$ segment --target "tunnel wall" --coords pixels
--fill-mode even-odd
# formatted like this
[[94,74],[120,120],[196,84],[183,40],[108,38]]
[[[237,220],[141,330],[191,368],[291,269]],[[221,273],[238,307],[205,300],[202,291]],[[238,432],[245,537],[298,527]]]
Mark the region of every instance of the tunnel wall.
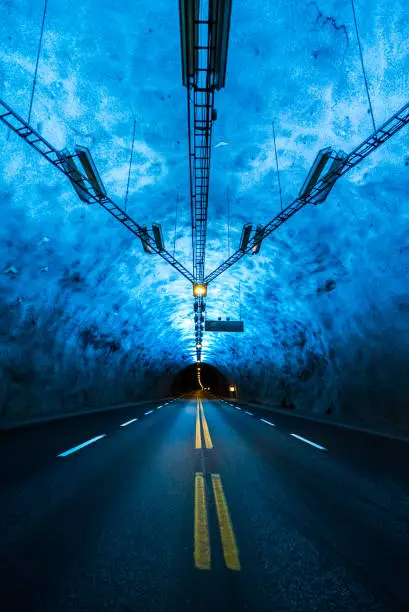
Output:
[[[407,127],[336,184],[324,205],[306,207],[264,242],[258,256],[246,258],[209,286],[207,315],[238,318],[238,288],[241,281],[241,308],[246,330],[241,338],[203,336],[203,359],[227,373],[247,398],[281,404],[283,398],[299,412],[361,421],[371,425],[405,427],[408,419],[409,322],[408,265],[409,193]],[[139,241],[96,206],[83,206],[68,181],[16,136],[0,124],[0,246],[1,410],[7,415],[27,416],[166,394],[172,375],[195,359],[191,286],[168,266],[144,254]],[[328,2],[324,14],[315,2],[275,3],[267,31],[260,19],[266,3],[258,0],[234,6],[226,87],[217,98],[218,121],[214,123],[211,202],[207,235],[206,270],[211,271],[238,246],[243,223],[267,223],[280,209],[271,121],[273,110],[277,115],[276,131],[283,203],[293,201],[319,149],[330,145],[349,152],[372,132],[349,3]],[[181,83],[178,3],[97,2],[90,2],[86,12],[67,12],[65,3],[57,3],[48,16],[32,116],[33,126],[58,149],[79,144],[89,147],[109,193],[119,203],[123,202],[128,176],[132,122],[137,115],[134,166],[129,188],[129,212],[141,225],[161,221],[166,244],[186,267],[191,267],[191,235],[186,127],[186,92]],[[362,0],[360,25],[375,114],[378,126],[408,101],[407,3]],[[0,55],[0,96],[25,118],[36,58],[26,39],[37,40],[40,18],[35,2],[0,3],[3,51]],[[101,18],[91,21],[94,8]],[[133,36],[129,38],[130,14]]]
[[0,334],[2,341],[0,352],[0,423],[24,421],[31,418],[63,415],[70,412],[90,410],[124,402],[161,398],[169,393],[171,380],[171,367],[164,358],[161,362],[152,360],[148,352],[136,344],[133,349],[126,352],[121,348],[120,337],[105,332],[95,324],[79,325],[75,319],[68,316],[62,305],[51,310],[36,310],[34,306],[26,308],[19,302],[0,309]]

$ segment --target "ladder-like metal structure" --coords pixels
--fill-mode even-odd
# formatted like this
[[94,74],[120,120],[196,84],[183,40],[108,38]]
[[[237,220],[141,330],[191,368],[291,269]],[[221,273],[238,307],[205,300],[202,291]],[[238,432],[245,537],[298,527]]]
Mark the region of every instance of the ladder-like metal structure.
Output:
[[207,229],[211,147],[212,125],[212,113],[214,106],[214,94],[211,89],[198,87],[193,85],[188,88],[189,151],[191,195],[192,230],[193,270],[195,280],[198,284],[202,284],[204,279],[205,257]]
[[[201,18],[199,9],[194,15],[192,26],[194,30],[194,36],[192,42],[192,51],[195,59],[191,73],[186,84],[187,88],[190,181],[193,267],[194,278],[196,284],[203,284],[204,276],[207,231],[211,150],[213,120],[216,116],[214,105],[214,89],[211,66],[214,65],[214,58],[216,50],[216,41],[213,35],[215,20],[212,9],[214,3],[210,1],[204,9],[207,15]],[[197,363],[201,361],[205,300],[201,297],[195,297],[194,303],[195,315],[195,338]]]
[[319,180],[313,189],[309,192],[308,196],[296,198],[291,204],[278,214],[257,233],[249,242],[245,250],[238,249],[227,259],[208,275],[204,278],[204,282],[208,284],[213,281],[247,254],[251,253],[265,238],[275,231],[296,213],[309,204],[316,204],[320,202],[320,197],[328,188],[329,184],[333,185],[342,176],[352,169],[404,127],[409,124],[409,103],[407,103],[366,139],[351,151],[336,171],[327,174]]
[[40,154],[57,169],[70,179],[70,181],[80,186],[81,190],[86,193],[91,202],[97,203],[144,243],[149,246],[149,251],[156,253],[193,284],[194,275],[188,270],[170,253],[166,250],[159,250],[153,238],[148,234],[146,229],[141,226],[135,221],[109,197],[105,195],[98,195],[88,177],[77,170],[72,173],[73,167],[69,164],[64,163],[64,158],[61,153],[14,111],[10,106],[0,99],[0,120],[10,129]]

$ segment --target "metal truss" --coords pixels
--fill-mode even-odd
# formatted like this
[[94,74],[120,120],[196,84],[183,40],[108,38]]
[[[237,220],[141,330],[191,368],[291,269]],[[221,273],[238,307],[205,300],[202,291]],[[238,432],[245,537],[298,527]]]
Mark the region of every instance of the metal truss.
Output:
[[189,156],[190,164],[191,202],[192,228],[193,268],[195,282],[202,284],[204,277],[205,255],[207,230],[211,146],[212,124],[212,112],[214,104],[214,94],[212,90],[204,88],[197,88],[193,85],[188,87]]
[[111,199],[105,195],[98,194],[93,185],[85,175],[65,163],[61,153],[35,130],[8,105],[0,99],[0,120],[10,129],[45,158],[49,162],[66,176],[84,192],[86,193],[91,202],[97,203],[145,244],[149,245],[149,250],[157,254],[193,284],[194,278],[192,273],[188,270],[166,250],[159,250],[153,238],[147,233],[146,228],[142,227],[135,221]]
[[211,25],[213,22],[210,3],[207,20],[195,19],[196,34],[193,48],[196,59],[193,74],[189,79],[187,86],[188,110],[189,152],[192,228],[193,270],[195,282],[201,284],[204,278],[205,255],[207,227],[210,169],[212,125],[215,117],[214,104],[214,93],[211,68],[216,47]]
[[204,279],[204,283],[209,284],[238,261],[246,254],[251,253],[256,246],[260,245],[265,238],[275,231],[296,213],[308,204],[318,204],[324,193],[328,191],[328,187],[333,186],[338,179],[352,169],[409,123],[409,103],[407,103],[358,146],[349,153],[337,170],[324,175],[306,197],[298,198],[260,229],[254,237],[249,241],[246,249],[236,251]]
[[[212,5],[210,1],[207,19],[201,19],[197,14],[194,23],[196,33],[193,45],[195,60],[192,74],[189,78],[187,85],[188,113],[189,157],[191,204],[192,241],[193,261],[193,272],[195,279],[195,283],[202,284],[204,276],[207,229],[211,151],[212,129],[216,114],[214,107],[214,75],[212,71],[216,49],[216,42],[214,32],[215,19],[212,13]],[[197,363],[201,360],[205,305],[204,298],[196,297],[194,301],[195,319],[195,338]]]

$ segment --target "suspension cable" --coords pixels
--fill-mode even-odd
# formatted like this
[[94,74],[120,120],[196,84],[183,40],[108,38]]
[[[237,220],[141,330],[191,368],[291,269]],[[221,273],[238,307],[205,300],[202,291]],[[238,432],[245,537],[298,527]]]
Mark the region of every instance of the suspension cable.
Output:
[[29,109],[28,118],[27,122],[30,123],[31,115],[32,111],[33,101],[37,79],[38,70],[39,64],[39,60],[41,51],[46,15],[48,0],[45,0],[42,21],[41,30],[38,48],[36,62],[35,70],[32,88]]
[[283,208],[282,191],[281,186],[280,175],[278,161],[278,157],[276,143],[275,125],[275,121],[274,119],[272,123],[275,154],[276,167],[279,191],[281,210],[282,212]]
[[241,281],[239,281],[238,289],[239,299],[239,319],[241,322],[242,318],[241,301]]
[[174,238],[173,243],[173,257],[175,257],[176,239],[177,228],[178,214],[179,193],[179,186],[177,189],[176,203],[175,218]]
[[128,199],[131,173],[133,157],[134,148],[135,136],[136,124],[136,120],[134,120],[133,125],[132,141],[131,152],[130,158],[128,175],[126,192],[125,199],[125,210],[126,212]]
[[351,0],[353,15],[355,27],[358,43],[361,64],[365,85],[369,106],[373,127],[374,132],[376,132],[376,127],[370,95],[369,90],[366,73],[363,58],[363,56],[360,39],[357,22],[355,8],[354,0]]
[[228,186],[226,190],[227,202],[227,229],[228,257],[230,257],[230,204],[229,191]]

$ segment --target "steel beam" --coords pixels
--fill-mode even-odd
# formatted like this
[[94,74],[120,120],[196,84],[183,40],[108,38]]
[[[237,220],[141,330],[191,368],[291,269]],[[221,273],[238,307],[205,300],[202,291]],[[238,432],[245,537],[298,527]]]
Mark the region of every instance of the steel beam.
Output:
[[306,196],[295,200],[261,229],[259,235],[251,239],[245,251],[239,249],[203,279],[205,284],[209,284],[238,261],[246,254],[252,252],[253,248],[282,225],[297,212],[309,204],[316,204],[320,202],[328,190],[328,184],[334,184],[342,176],[352,169],[409,123],[409,103],[407,103],[374,132],[356,147],[331,171],[322,177]]
[[193,274],[188,270],[166,250],[159,250],[153,238],[149,235],[144,234],[143,228],[113,201],[107,196],[96,190],[87,176],[79,172],[77,168],[74,174],[70,165],[65,163],[61,153],[14,111],[10,106],[0,99],[0,120],[10,129],[21,138],[68,178],[72,183],[77,185],[86,194],[88,200],[97,203],[114,217],[118,221],[143,242],[149,242],[150,249],[167,262],[193,284],[194,280]]

